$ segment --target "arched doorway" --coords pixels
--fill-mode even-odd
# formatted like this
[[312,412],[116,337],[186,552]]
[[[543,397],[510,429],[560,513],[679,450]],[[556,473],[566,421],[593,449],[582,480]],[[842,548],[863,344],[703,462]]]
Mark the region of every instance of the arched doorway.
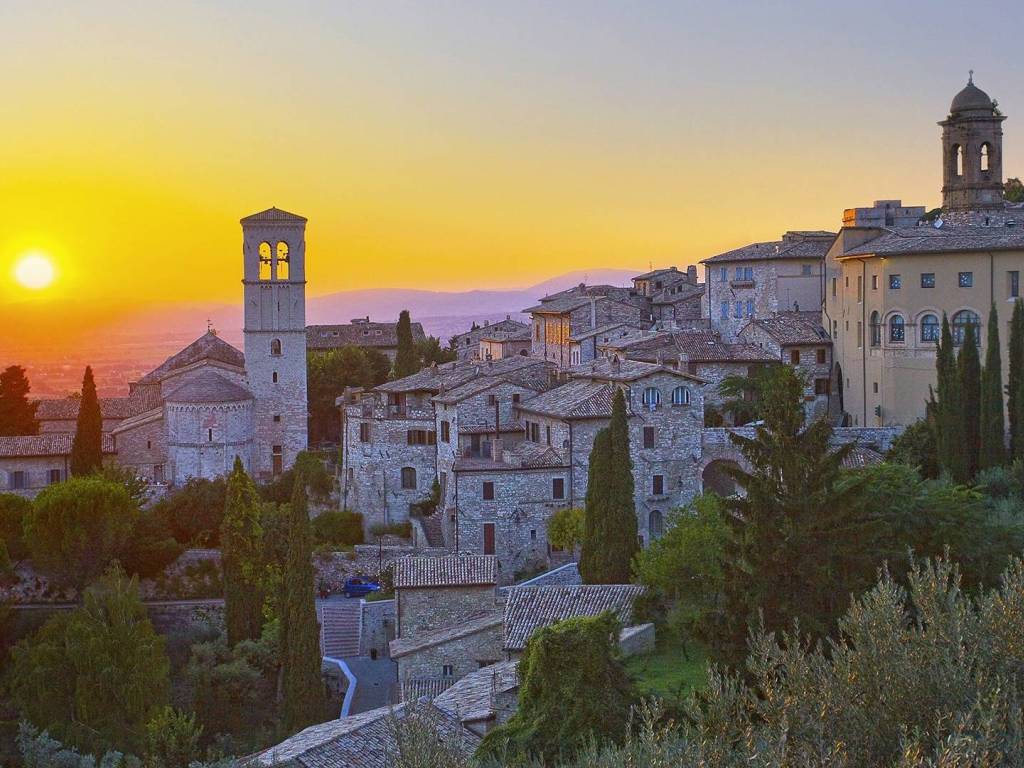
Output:
[[705,493],[712,492],[723,497],[735,495],[738,491],[735,481],[726,470],[738,468],[738,464],[733,460],[719,459],[709,463],[702,471],[702,486]]

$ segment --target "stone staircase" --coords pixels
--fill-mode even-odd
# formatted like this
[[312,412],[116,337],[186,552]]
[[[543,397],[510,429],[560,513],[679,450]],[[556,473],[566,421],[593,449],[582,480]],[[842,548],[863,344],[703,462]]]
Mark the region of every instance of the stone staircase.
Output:
[[360,656],[361,646],[362,614],[361,600],[347,599],[342,601],[332,601],[318,606],[318,617],[320,624],[320,643],[322,656],[337,658]]
[[421,523],[424,534],[427,540],[427,545],[433,548],[444,548],[444,537],[442,515],[441,511],[435,511],[435,513],[421,518]]

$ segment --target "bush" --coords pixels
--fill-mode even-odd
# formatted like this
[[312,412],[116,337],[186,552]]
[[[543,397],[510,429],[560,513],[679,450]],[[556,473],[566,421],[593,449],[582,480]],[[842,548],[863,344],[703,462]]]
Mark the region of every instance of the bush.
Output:
[[148,511],[143,511],[137,520],[127,543],[120,557],[122,564],[129,574],[137,575],[141,578],[154,578],[158,576],[183,553],[184,548],[174,537],[164,516]]
[[547,526],[548,540],[553,547],[574,552],[582,541],[584,512],[582,508],[565,508],[555,512],[548,521]]
[[147,768],[187,768],[198,755],[198,744],[203,728],[197,725],[195,714],[187,714],[167,706],[160,710],[146,725],[146,748]]
[[907,427],[894,441],[886,457],[888,461],[896,462],[917,468],[923,478],[936,479],[940,474],[937,440],[935,427],[932,421],[926,418],[921,419]]
[[0,498],[0,538],[6,545],[7,552],[11,560],[16,563],[29,555],[24,541],[23,528],[24,520],[33,507],[30,501],[15,494],[1,493]]
[[260,494],[264,501],[279,503],[288,503],[292,497],[296,468],[301,465],[307,479],[307,489],[311,498],[321,502],[328,498],[334,486],[334,479],[324,466],[324,462],[311,452],[301,451],[296,458],[295,466],[287,470],[271,482],[260,487]]
[[370,532],[373,537],[378,538],[389,535],[405,539],[412,538],[412,525],[410,521],[403,522],[386,524],[375,524],[370,527]]
[[220,477],[213,480],[201,478],[192,478],[177,491],[163,498],[152,506],[151,513],[164,519],[175,540],[186,547],[215,547],[219,545],[220,531],[226,503],[226,480]]
[[320,546],[348,547],[357,544],[363,543],[363,516],[358,513],[345,510],[335,510],[320,514],[311,521],[311,528],[314,544]]

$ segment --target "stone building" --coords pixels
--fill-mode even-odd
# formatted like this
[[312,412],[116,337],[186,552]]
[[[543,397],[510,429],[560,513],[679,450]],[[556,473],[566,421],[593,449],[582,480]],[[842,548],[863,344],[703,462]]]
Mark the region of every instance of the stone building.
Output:
[[[306,326],[306,342],[308,351],[325,352],[349,346],[381,352],[393,362],[397,354],[398,345],[397,322],[371,322],[368,316],[364,318],[356,318],[347,324],[313,325]],[[412,321],[411,328],[414,343],[425,340],[426,336],[421,323]]]
[[[70,476],[69,465],[73,434],[62,434],[44,433],[31,436],[0,436],[0,492],[11,493],[30,498],[49,485],[66,480]],[[103,454],[110,457],[113,453],[113,442],[109,435],[104,434],[102,440]]]
[[481,341],[484,337],[493,338],[503,338],[507,336],[513,336],[529,328],[528,324],[507,317],[503,320],[493,323],[485,321],[483,325],[452,337],[451,343],[457,354],[459,360],[467,360],[486,359],[481,354],[482,350]]
[[517,355],[525,356],[529,354],[532,348],[531,331],[527,325],[522,328],[514,331],[488,331],[480,336],[478,355],[479,360],[496,360]]
[[502,659],[502,612],[497,600],[497,559],[491,556],[462,554],[439,557],[409,557],[398,560],[394,566],[397,624],[397,638],[390,642],[390,657],[398,663],[398,678],[404,689],[420,687],[444,687],[478,669]]
[[[36,418],[39,424],[39,434],[73,434],[76,430],[80,401],[79,397],[43,399],[37,401]],[[135,405],[129,397],[105,397],[99,399],[102,421],[102,432],[109,433],[123,420],[133,415]]]
[[754,243],[701,261],[706,266],[704,312],[713,327],[728,342],[735,341],[740,331],[750,320],[769,317],[783,311],[819,311],[822,305],[823,259],[835,237],[835,233],[818,231],[787,231],[779,241]]
[[624,322],[618,322],[579,332],[569,338],[570,364],[576,366],[590,361],[602,356],[601,347],[622,339],[631,338],[635,333],[645,328]]
[[838,408],[854,426],[907,425],[924,416],[929,390],[936,383],[935,352],[944,314],[949,318],[956,344],[961,343],[967,326],[973,326],[984,356],[987,345],[987,323],[992,306],[999,311],[1004,378],[1008,373],[1008,324],[1014,303],[1020,296],[1020,276],[1024,268],[1024,209],[1007,203],[997,193],[1002,189],[1002,115],[987,95],[971,82],[954,98],[947,118],[942,123],[943,210],[937,221],[921,221],[924,207],[905,207],[898,201],[880,201],[873,207],[846,210],[842,229],[827,256],[825,302],[821,322],[831,332],[835,362],[833,377],[838,387]]

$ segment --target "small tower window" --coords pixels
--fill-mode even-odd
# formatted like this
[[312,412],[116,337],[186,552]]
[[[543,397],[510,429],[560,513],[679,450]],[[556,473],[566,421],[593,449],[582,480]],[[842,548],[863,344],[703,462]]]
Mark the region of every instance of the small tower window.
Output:
[[258,246],[259,260],[259,272],[258,277],[259,281],[272,280],[272,249],[269,243],[263,242]]
[[289,249],[287,243],[280,241],[276,247],[276,280],[289,280]]
[[278,373],[279,372],[275,371],[272,374],[272,382],[274,383],[278,383]]
[[208,442],[212,442],[213,440],[213,432],[212,428],[208,428]]
[[272,339],[271,344],[270,351],[272,356],[280,356],[282,353],[282,344],[280,339]]
[[983,172],[988,172],[991,168],[991,147],[987,142],[982,144],[980,152],[980,170]]
[[953,146],[952,150],[953,154],[953,169],[956,177],[962,177],[964,169],[963,166],[963,150],[962,146],[957,144]]

